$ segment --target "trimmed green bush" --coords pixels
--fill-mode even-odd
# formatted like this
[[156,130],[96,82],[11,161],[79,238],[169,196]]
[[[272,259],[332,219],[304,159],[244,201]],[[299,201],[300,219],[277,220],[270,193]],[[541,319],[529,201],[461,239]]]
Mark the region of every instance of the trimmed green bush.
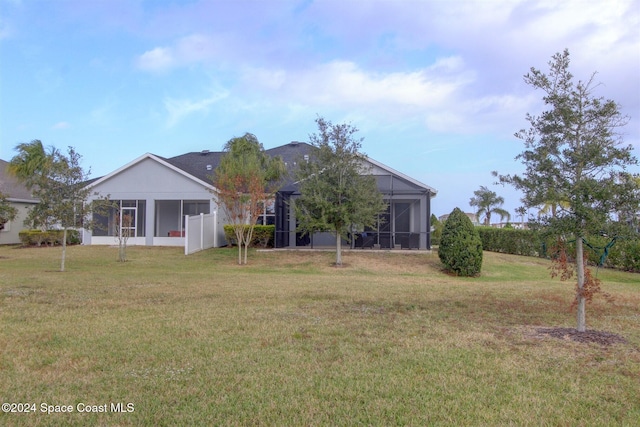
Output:
[[[476,227],[481,239],[483,249],[488,251],[528,256],[534,256],[549,258],[553,256],[553,249],[556,244],[555,238],[541,231],[485,227]],[[604,259],[604,267],[634,272],[640,272],[640,240],[632,238],[621,238],[612,243],[611,237],[597,236],[586,237],[585,252],[589,264],[595,266],[600,264]],[[570,253],[575,252],[575,244],[574,240],[568,240],[567,247]]]
[[509,228],[500,228],[481,226],[477,230],[482,241],[483,249],[489,251],[519,255],[530,256],[545,256],[545,247],[542,242],[539,233],[532,230],[528,230]]
[[[249,246],[252,247],[261,247],[259,248],[273,247],[274,243],[275,225],[255,225],[251,242]],[[229,246],[236,246],[237,244],[234,230],[231,225],[224,225],[224,233]],[[245,225],[245,229],[249,227],[249,225]]]
[[438,252],[440,260],[444,265],[446,270],[454,274],[461,276],[475,276],[479,275],[481,270],[483,253],[482,242],[476,229],[469,218],[458,208],[455,208],[450,215],[444,225]]
[[[19,239],[24,246],[43,246],[41,245],[53,246],[62,244],[64,230],[48,230],[44,231],[42,230],[34,229],[32,230],[23,230],[19,232]],[[78,244],[81,242],[78,230],[67,230],[67,245]]]

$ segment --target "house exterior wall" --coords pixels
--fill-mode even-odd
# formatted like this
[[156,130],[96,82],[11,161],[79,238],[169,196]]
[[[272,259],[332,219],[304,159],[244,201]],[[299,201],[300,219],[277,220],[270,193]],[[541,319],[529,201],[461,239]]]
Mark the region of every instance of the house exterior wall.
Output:
[[0,231],[0,244],[13,244],[20,243],[19,234],[21,230],[25,229],[24,222],[31,208],[36,204],[35,202],[21,201],[15,201],[11,199],[8,199],[10,205],[16,208],[18,212],[15,219],[6,223],[4,229]]
[[[184,246],[185,240],[180,233],[180,227],[181,216],[176,222],[177,236],[155,236],[156,220],[162,217],[162,212],[156,210],[158,206],[156,201],[209,200],[209,212],[219,211],[217,204],[213,199],[213,194],[201,183],[151,158],[146,158],[135,164],[92,186],[92,193],[90,200],[108,196],[110,200],[144,200],[146,208],[145,217],[145,231],[144,236],[130,238],[126,244],[133,245]],[[89,231],[84,230],[82,241],[86,244],[114,244],[115,236],[95,236]],[[224,220],[223,215],[217,215],[219,234],[216,239],[221,245],[225,242],[222,224]]]

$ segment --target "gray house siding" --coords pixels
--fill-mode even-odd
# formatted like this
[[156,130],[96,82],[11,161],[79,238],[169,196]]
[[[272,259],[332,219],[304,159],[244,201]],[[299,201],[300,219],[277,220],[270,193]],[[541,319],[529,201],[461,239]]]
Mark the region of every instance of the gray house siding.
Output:
[[[129,239],[128,244],[143,245],[184,246],[184,215],[193,215],[218,211],[218,206],[214,200],[211,185],[196,178],[173,166],[164,159],[150,154],[146,154],[128,165],[90,184],[92,192],[91,200],[106,196],[111,200],[123,200],[121,209],[130,209],[126,212],[134,212],[137,217],[135,235]],[[84,243],[89,244],[113,244],[115,240],[114,232],[102,230],[84,231]],[[217,240],[219,245],[224,244],[223,218],[218,214],[219,222]]]
[[0,159],[0,192],[6,196],[8,201],[11,206],[17,209],[17,215],[15,219],[6,223],[3,230],[0,230],[0,244],[13,244],[20,243],[19,232],[26,228],[24,224],[31,208],[37,204],[38,200],[33,198],[30,191],[13,176],[7,172],[8,162]]

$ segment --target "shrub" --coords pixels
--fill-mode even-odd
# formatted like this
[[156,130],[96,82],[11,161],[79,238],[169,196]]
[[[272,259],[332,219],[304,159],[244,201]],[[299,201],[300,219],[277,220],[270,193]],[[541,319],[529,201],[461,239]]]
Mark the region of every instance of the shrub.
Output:
[[[24,246],[40,246],[44,245],[53,246],[62,244],[64,230],[44,230],[34,229],[32,230],[23,230],[19,232],[19,239]],[[67,244],[69,245],[81,243],[79,232],[76,230],[67,230]]]
[[476,276],[480,274],[482,263],[482,242],[476,229],[470,220],[459,208],[455,208],[445,223],[443,228],[440,245],[438,250],[439,258],[444,265],[446,270],[457,275],[464,276]]
[[[249,246],[252,247],[259,247],[264,248],[269,247],[273,247],[275,231],[275,225],[255,225],[251,242]],[[236,246],[237,244],[234,230],[231,225],[224,225],[224,233],[229,246]],[[249,224],[244,226],[248,228]]]
[[499,228],[483,226],[477,228],[482,244],[483,249],[489,251],[519,255],[530,256],[544,256],[545,249],[541,240],[540,234],[532,230],[526,230],[510,228]]

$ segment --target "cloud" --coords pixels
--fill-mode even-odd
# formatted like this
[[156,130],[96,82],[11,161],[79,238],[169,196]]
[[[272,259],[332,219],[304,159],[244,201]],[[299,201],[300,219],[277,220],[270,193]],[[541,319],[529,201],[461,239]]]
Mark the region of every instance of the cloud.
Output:
[[139,57],[136,62],[138,68],[147,71],[163,71],[170,68],[175,62],[171,49],[158,47],[146,52]]
[[168,97],[164,99],[164,106],[168,113],[167,127],[172,127],[174,126],[187,117],[196,113],[208,113],[211,106],[228,96],[227,92],[223,91],[218,93],[214,93],[210,96],[206,98],[197,100],[183,99],[179,99]]
[[174,68],[182,67],[200,63],[205,63],[215,60],[223,49],[224,44],[220,38],[216,38],[199,34],[194,34],[179,39],[173,44],[169,46],[159,47],[146,51],[136,59],[136,66],[141,70],[153,72],[165,71]]
[[71,126],[68,122],[64,121],[62,121],[57,123],[52,126],[52,129],[57,130],[65,130],[71,128]]
[[418,70],[382,72],[368,70],[350,61],[333,61],[297,71],[258,69],[245,69],[242,78],[242,85],[251,93],[259,92],[272,103],[276,100],[285,105],[303,105],[321,111],[334,108],[349,112],[351,116],[368,117],[379,125],[412,121],[423,122],[431,131],[442,132],[467,133],[485,131],[518,113],[521,118],[532,101],[529,97],[522,97],[512,94],[473,94],[471,89],[477,82],[476,71],[468,67],[460,56],[450,56],[437,59],[429,66]]

